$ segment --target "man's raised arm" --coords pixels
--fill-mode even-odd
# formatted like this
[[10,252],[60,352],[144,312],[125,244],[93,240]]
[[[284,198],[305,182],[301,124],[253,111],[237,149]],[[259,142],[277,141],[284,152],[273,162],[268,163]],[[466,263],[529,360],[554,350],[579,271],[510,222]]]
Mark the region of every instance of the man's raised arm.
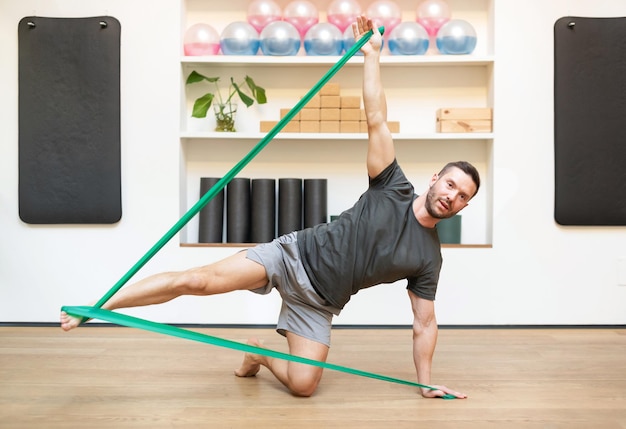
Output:
[[358,17],[356,22],[353,26],[355,40],[371,29],[374,33],[368,42],[361,49],[364,55],[363,86],[363,98],[368,127],[368,143],[367,166],[369,178],[375,177],[395,159],[395,151],[391,134],[387,124],[387,110],[386,99],[381,80],[380,71],[380,50],[382,42],[382,37],[378,29],[371,20],[364,17]]

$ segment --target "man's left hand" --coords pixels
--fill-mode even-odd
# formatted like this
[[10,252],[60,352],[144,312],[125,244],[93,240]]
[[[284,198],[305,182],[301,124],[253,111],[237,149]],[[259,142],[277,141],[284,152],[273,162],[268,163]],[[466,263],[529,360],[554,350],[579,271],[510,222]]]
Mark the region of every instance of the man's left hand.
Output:
[[432,387],[436,389],[427,389],[421,388],[422,396],[426,398],[433,398],[442,397],[447,394],[452,395],[459,399],[463,399],[468,398],[466,394],[459,392],[453,390],[441,385],[432,385]]

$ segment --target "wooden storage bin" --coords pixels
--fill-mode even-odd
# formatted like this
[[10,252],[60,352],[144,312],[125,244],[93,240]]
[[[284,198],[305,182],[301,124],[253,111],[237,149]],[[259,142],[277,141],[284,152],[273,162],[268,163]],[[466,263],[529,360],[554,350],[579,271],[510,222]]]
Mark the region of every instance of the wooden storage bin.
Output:
[[485,133],[492,132],[492,108],[441,108],[437,110],[437,118],[436,131],[442,133],[470,133],[474,132],[481,133]]

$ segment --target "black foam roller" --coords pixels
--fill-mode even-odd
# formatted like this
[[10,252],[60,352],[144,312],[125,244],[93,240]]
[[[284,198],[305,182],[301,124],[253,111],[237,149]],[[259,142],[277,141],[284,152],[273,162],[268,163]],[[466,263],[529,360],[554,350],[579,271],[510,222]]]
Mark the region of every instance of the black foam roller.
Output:
[[250,227],[251,221],[250,198],[251,188],[250,190],[251,180],[248,178],[234,178],[227,184],[226,193],[227,208],[226,212],[227,216],[227,242],[232,243],[246,243],[250,242]]
[[[224,200],[224,191],[222,190],[212,198],[199,213],[199,235],[198,239],[199,243],[223,243]],[[211,177],[202,177],[200,180],[200,197],[204,196],[221,178]]]
[[307,228],[318,224],[327,222],[327,179],[304,179],[304,204],[303,208],[304,218],[304,227]]
[[278,236],[302,229],[302,179],[296,178],[279,178],[279,185],[278,220]]
[[276,179],[253,179],[251,182],[251,241],[254,243],[262,243],[271,241],[276,237],[275,233],[276,229]]

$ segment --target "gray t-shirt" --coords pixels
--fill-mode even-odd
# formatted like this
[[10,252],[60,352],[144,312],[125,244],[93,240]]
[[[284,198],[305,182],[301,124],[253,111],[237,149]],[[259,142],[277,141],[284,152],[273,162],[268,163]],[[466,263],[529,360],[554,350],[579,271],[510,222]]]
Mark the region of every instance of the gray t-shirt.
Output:
[[408,281],[407,288],[422,298],[434,301],[442,262],[441,249],[436,229],[422,227],[415,217],[412,208],[415,197],[414,189],[395,160],[375,178],[370,178],[368,190],[362,195],[354,206],[341,214],[338,219],[330,223],[317,225],[298,232],[297,241],[303,265],[315,290],[333,306],[341,309],[359,290],[383,283],[392,283],[405,277]]

